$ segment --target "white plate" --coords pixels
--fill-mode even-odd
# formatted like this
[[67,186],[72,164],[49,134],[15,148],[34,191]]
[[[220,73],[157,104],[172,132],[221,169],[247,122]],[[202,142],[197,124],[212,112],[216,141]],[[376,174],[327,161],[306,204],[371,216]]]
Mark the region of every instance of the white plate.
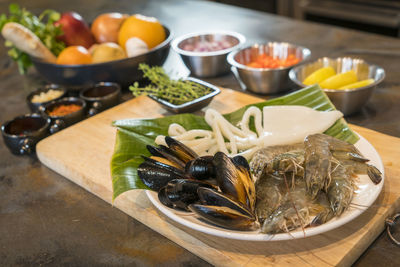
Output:
[[179,211],[166,207],[158,200],[157,193],[153,191],[146,191],[147,196],[157,209],[166,216],[180,224],[195,230],[212,235],[232,239],[254,241],[267,241],[288,240],[296,238],[303,238],[326,232],[342,225],[354,219],[367,209],[376,200],[382,189],[384,182],[384,170],[382,161],[379,155],[372,145],[364,138],[360,135],[360,139],[355,145],[366,158],[370,159],[370,163],[379,169],[382,173],[382,181],[377,185],[373,184],[367,175],[359,175],[359,180],[357,184],[358,188],[353,198],[351,207],[338,218],[335,218],[324,224],[316,227],[305,228],[304,233],[301,229],[287,233],[276,234],[274,235],[262,234],[257,231],[236,231],[218,227],[199,220],[193,213]]

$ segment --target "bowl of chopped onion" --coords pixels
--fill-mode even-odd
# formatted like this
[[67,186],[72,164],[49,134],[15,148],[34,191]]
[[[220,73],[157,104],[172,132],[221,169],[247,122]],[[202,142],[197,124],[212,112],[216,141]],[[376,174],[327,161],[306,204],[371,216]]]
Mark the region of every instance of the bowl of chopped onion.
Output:
[[197,32],[184,35],[177,38],[171,43],[173,50],[179,54],[187,68],[191,71],[191,76],[202,77],[215,77],[229,73],[230,67],[226,60],[226,56],[232,51],[237,49],[245,43],[245,38],[241,33],[226,31],[209,31],[207,32]]

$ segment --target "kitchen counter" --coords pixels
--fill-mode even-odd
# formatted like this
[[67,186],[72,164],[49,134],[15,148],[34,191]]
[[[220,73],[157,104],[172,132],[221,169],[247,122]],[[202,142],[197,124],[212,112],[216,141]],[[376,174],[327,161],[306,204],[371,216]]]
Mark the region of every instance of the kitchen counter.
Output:
[[[123,265],[146,266],[210,266],[207,262],[194,255],[56,173],[43,166],[35,156],[14,156],[0,143],[0,262],[1,266],[16,265]],[[386,69],[386,78],[360,113],[345,118],[351,123],[395,136],[400,137],[400,69],[398,63],[400,56],[400,40],[392,38],[293,20],[260,12],[210,2],[196,1],[136,1],[78,0],[60,1],[41,0],[31,1],[22,0],[18,3],[36,14],[48,8],[55,9],[61,12],[73,10],[78,12],[89,22],[101,13],[116,11],[130,14],[137,13],[155,16],[173,30],[175,36],[195,31],[221,29],[240,32],[246,36],[249,43],[266,40],[291,42],[310,48],[314,59],[324,56],[359,56]],[[4,122],[18,115],[30,112],[25,101],[26,96],[37,87],[45,83],[33,69],[25,76],[19,75],[16,65],[8,56],[2,41],[0,47],[0,95],[1,103],[0,122]],[[400,261],[400,249],[390,242],[384,231],[354,264],[361,266],[396,266]],[[186,76],[188,72],[172,50],[164,68]],[[233,75],[204,80],[220,86],[241,90]],[[0,5],[0,13],[5,13],[10,2],[2,1]],[[129,93],[125,91],[124,99],[130,98]]]

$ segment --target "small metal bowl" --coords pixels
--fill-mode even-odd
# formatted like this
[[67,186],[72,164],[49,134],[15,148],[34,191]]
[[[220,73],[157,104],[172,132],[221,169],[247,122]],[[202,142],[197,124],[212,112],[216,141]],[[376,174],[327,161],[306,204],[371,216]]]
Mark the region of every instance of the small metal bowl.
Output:
[[[269,42],[265,44],[255,44],[237,51],[233,51],[228,55],[227,60],[232,67],[232,71],[240,82],[245,86],[247,90],[260,94],[274,94],[283,92],[291,88],[291,83],[288,77],[289,70],[293,67],[302,63],[310,57],[311,51],[307,48],[283,42]],[[268,68],[252,68],[245,65],[255,60],[258,56],[263,54],[284,60],[290,55],[295,55],[301,61],[293,66],[276,68],[272,69]]]
[[305,78],[313,72],[319,69],[319,68],[331,66],[335,69],[337,73],[341,73],[353,70],[356,72],[359,81],[372,78],[375,82],[367,86],[354,89],[337,90],[333,89],[323,89],[337,109],[341,111],[345,115],[350,115],[360,110],[366,103],[379,83],[381,83],[385,77],[385,73],[384,69],[376,65],[369,64],[362,59],[346,57],[333,58],[323,57],[314,62],[308,63],[294,68],[290,71],[289,76],[294,83],[300,87],[307,87],[302,82]]
[[190,77],[185,80],[193,81],[211,89],[213,91],[212,92],[206,95],[189,102],[184,103],[179,105],[175,105],[168,102],[164,100],[151,95],[149,95],[149,97],[158,103],[164,108],[169,111],[175,113],[188,113],[196,111],[201,109],[206,106],[212,101],[213,97],[219,94],[221,90],[217,87],[211,84],[195,78]]
[[[226,61],[227,54],[236,49],[245,43],[245,37],[241,34],[235,32],[225,31],[213,31],[211,32],[199,32],[187,34],[175,39],[171,44],[172,48],[180,55],[187,68],[191,71],[191,75],[198,77],[214,77],[228,73],[230,69],[229,65]],[[188,44],[192,44],[203,41],[225,41],[230,43],[231,47],[221,50],[206,52],[197,52],[184,50],[184,46]]]
[[[48,103],[55,100],[60,99],[66,96],[68,92],[67,91],[66,89],[54,84],[49,84],[32,92],[28,95],[26,99],[28,106],[32,112],[39,112],[39,107]],[[60,96],[45,102],[32,102],[32,100],[35,95],[39,95],[41,93],[45,93],[51,90],[55,90],[63,92]]]

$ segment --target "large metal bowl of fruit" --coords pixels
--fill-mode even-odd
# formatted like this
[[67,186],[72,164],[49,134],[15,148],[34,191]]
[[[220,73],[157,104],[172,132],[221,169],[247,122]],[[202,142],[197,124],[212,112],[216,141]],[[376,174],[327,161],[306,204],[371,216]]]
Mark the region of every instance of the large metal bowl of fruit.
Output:
[[2,34],[10,48],[9,55],[17,61],[20,71],[25,72],[32,62],[39,74],[52,83],[64,86],[68,88],[80,88],[105,81],[118,83],[125,86],[141,78],[141,74],[138,68],[139,63],[145,63],[149,65],[162,65],[168,56],[172,35],[170,30],[155,18],[142,16],[138,14],[134,15],[121,14],[116,12],[100,14],[89,26],[80,15],[75,12],[68,12],[61,14],[55,11],[50,10],[43,12],[39,17],[24,9],[14,4],[10,6],[10,17],[4,16],[0,28]]
[[166,30],[167,39],[157,46],[145,53],[137,56],[131,57],[99,63],[72,65],[64,65],[46,62],[36,58],[32,58],[32,61],[38,73],[39,73],[49,82],[69,87],[80,87],[88,85],[92,85],[103,81],[120,83],[119,84],[124,87],[142,78],[142,74],[138,69],[139,63],[145,63],[152,66],[155,65],[162,65],[165,61],[169,53],[170,44],[172,37],[172,35],[168,28],[164,26],[165,32]]
[[376,65],[367,63],[363,59],[346,57],[332,58],[324,57],[315,61],[295,67],[289,73],[290,78],[298,87],[305,87],[315,84],[319,84],[335,106],[339,110],[345,115],[350,115],[360,110],[367,102],[376,87],[382,82],[385,77],[385,73],[384,69]]

